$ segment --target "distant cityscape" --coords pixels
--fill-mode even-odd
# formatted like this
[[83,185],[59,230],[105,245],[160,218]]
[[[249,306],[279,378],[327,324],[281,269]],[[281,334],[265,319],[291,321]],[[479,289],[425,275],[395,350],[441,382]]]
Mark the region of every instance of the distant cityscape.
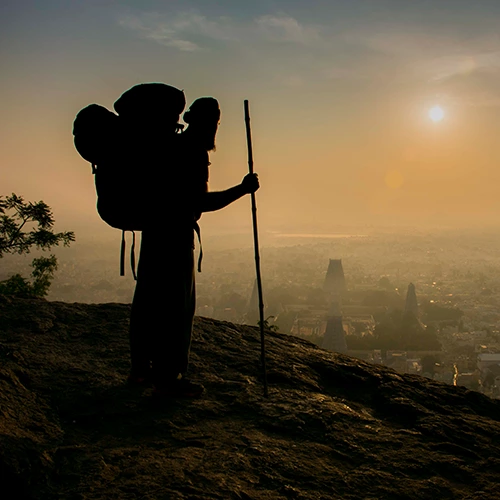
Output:
[[[495,232],[395,233],[356,235],[346,231],[334,238],[288,235],[261,249],[265,312],[268,325],[282,333],[307,339],[323,348],[391,367],[401,373],[417,374],[450,384],[463,386],[500,399],[500,239]],[[219,248],[207,238],[204,244],[203,272],[197,275],[197,315],[257,326],[259,318],[253,248],[237,245]],[[134,283],[130,271],[125,278],[118,276],[118,246],[101,243],[76,243],[73,248],[58,250],[59,268],[47,299],[71,302],[132,302]],[[3,259],[0,280],[16,272],[26,272],[29,260],[14,256]]]
[[[285,332],[312,341],[324,349],[347,354],[369,362],[388,366],[401,373],[419,374],[432,379],[482,392],[491,397],[500,399],[500,335],[498,330],[467,331],[464,325],[463,312],[456,308],[442,306],[431,300],[422,312],[419,308],[415,284],[409,282],[403,308],[398,308],[395,291],[387,277],[380,278],[377,288],[361,287],[354,291],[348,290],[341,259],[330,259],[323,287],[323,295],[319,294],[314,304],[283,304],[269,319],[269,324],[276,324],[281,331],[281,325],[286,325]],[[257,294],[255,287],[250,301],[247,319],[254,323],[258,309]],[[286,318],[281,322],[282,315]]]

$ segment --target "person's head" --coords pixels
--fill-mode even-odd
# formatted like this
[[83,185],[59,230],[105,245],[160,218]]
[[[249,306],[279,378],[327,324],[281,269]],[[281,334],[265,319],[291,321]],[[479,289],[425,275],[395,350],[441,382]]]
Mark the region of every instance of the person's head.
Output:
[[196,138],[207,151],[215,150],[215,138],[220,120],[221,114],[218,101],[212,97],[202,97],[195,100],[184,114],[183,119],[189,126],[189,133]]
[[180,115],[184,109],[186,102],[184,92],[172,86],[162,83],[145,83],[136,85],[124,92],[114,104],[114,108],[120,117],[142,128],[151,129],[156,129],[159,131],[175,131]]

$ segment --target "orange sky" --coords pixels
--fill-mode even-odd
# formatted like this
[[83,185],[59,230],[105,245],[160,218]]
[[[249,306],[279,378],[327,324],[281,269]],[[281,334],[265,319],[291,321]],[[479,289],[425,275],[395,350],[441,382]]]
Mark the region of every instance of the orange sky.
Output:
[[[95,193],[90,168],[73,149],[71,130],[76,112],[93,101],[111,108],[119,94],[138,82],[163,81],[184,89],[189,103],[202,94],[218,97],[223,111],[216,152],[212,155],[211,189],[222,189],[240,181],[247,171],[243,100],[250,99],[254,144],[255,166],[263,185],[257,196],[261,231],[331,231],[342,225],[471,225],[496,224],[500,210],[499,175],[500,38],[498,34],[500,2],[474,1],[418,2],[419,8],[391,0],[312,2],[307,10],[302,2],[256,2],[243,8],[229,2],[61,2],[50,0],[41,9],[39,2],[9,2],[2,7],[1,46],[0,194],[15,192],[31,200],[43,199],[52,207],[60,228],[92,233],[106,231],[95,211]],[[220,213],[204,215],[202,225],[209,234],[250,229],[250,200],[244,199]],[[442,105],[446,118],[434,124],[426,114],[433,105]]]

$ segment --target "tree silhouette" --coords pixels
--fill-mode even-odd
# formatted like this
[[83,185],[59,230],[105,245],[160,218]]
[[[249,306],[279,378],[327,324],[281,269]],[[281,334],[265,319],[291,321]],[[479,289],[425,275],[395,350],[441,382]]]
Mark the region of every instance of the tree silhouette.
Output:
[[[67,246],[76,239],[73,232],[63,232],[57,233],[53,232],[54,219],[50,207],[42,201],[34,202],[27,202],[20,196],[13,194],[9,196],[0,196],[0,259],[6,254],[28,254],[34,248],[44,251],[60,244]],[[53,254],[48,257],[37,257],[32,260],[31,282],[19,274],[15,274],[6,280],[0,282],[0,293],[22,297],[44,297],[47,293],[57,267],[57,259]]]

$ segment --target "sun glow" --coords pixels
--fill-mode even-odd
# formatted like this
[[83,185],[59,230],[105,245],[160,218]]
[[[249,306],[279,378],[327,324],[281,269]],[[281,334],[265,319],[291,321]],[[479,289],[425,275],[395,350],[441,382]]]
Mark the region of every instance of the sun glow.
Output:
[[441,121],[444,117],[444,113],[443,109],[439,106],[434,106],[429,110],[428,114],[430,118],[433,122],[437,122]]

